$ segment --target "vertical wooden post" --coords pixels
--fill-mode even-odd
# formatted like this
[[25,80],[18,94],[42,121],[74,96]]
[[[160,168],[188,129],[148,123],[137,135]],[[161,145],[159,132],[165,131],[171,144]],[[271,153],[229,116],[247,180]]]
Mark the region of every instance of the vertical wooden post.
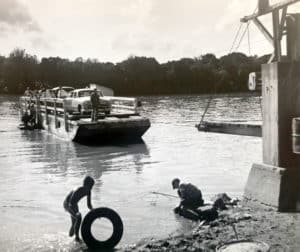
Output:
[[36,114],[35,121],[37,126],[40,127],[41,125],[41,119],[40,121],[41,116],[40,114],[41,112],[40,107],[40,102],[38,94],[36,97]]
[[300,24],[300,13],[297,13],[293,14],[289,14],[289,16],[287,19],[287,37],[286,35],[287,43],[287,56],[290,61],[300,61],[300,28],[299,30]]
[[[20,98],[19,101],[20,110],[21,120],[24,114],[24,109],[23,111],[24,107],[23,100],[24,99]],[[25,109],[26,107],[26,102],[25,104]]]
[[44,101],[45,105],[44,103],[45,115],[46,126],[47,125],[49,124],[48,114],[47,105],[47,101],[45,98]]
[[273,25],[273,37],[274,49],[275,61],[281,62],[281,44],[280,37],[279,20],[279,11],[280,10],[276,9],[272,11]]
[[64,116],[65,129],[67,133],[69,131],[68,118],[68,117],[65,104],[65,100],[63,100],[63,104]]
[[134,102],[134,113],[137,113],[138,101],[135,97]]
[[54,114],[55,128],[57,128],[57,114],[56,103],[56,99],[54,99]]

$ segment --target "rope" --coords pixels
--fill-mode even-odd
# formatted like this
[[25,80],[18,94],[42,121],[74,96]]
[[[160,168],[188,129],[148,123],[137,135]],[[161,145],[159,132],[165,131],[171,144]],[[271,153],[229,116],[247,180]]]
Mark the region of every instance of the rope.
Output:
[[244,39],[244,37],[249,27],[250,23],[251,22],[247,22],[247,25],[243,33],[242,34],[242,35],[236,48],[235,49],[236,52],[239,48],[243,39]]
[[[241,36],[235,51],[237,51],[240,46],[243,39],[247,31],[248,35],[248,45],[249,55],[251,54],[250,39],[250,34],[249,29],[250,21],[248,21],[245,29]],[[208,102],[203,114],[202,115],[199,124],[195,126],[199,129],[201,125],[202,125],[206,114],[208,110],[210,105],[213,98],[213,95],[211,95]],[[243,23],[240,23],[240,25],[237,31],[231,47],[229,51],[230,54],[235,45],[240,33]],[[258,6],[257,5],[253,12],[253,14],[255,13],[258,8]],[[214,85],[215,87],[215,94],[216,92],[216,85]]]
[[149,193],[153,194],[160,195],[173,198],[177,198],[178,200],[178,196],[173,195],[159,192],[157,192],[153,191]]
[[208,102],[207,101],[207,105],[201,117],[201,119],[198,125],[198,127],[203,124],[204,119],[207,112],[211,103],[213,96],[211,95]]
[[249,57],[251,54],[251,50],[250,37],[250,32],[249,25],[247,29],[248,41],[248,49]]
[[[249,30],[250,20],[249,22],[248,20],[247,25],[239,41],[238,45],[235,50],[236,51],[238,50],[243,39],[247,31],[248,31],[248,43],[249,55],[250,53],[250,41]],[[258,6],[257,5],[253,12],[254,15],[257,9],[258,11]]]
[[233,42],[231,47],[229,51],[229,53],[231,53],[234,46],[236,42],[240,32],[243,25],[243,23],[240,23],[240,25],[238,29]]

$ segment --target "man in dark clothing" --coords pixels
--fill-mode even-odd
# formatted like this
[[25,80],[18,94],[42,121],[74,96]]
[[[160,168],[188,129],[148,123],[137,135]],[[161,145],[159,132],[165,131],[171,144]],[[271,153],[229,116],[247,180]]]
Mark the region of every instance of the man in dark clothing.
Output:
[[92,107],[91,120],[92,121],[97,121],[98,109],[98,108],[100,104],[100,99],[99,95],[97,91],[97,89],[94,89],[93,93],[92,93],[90,98]]
[[75,190],[73,190],[69,193],[64,201],[63,205],[65,210],[70,213],[71,217],[72,224],[68,235],[72,237],[75,232],[75,239],[76,241],[80,241],[79,235],[79,231],[81,223],[82,217],[81,218],[81,213],[79,212],[78,203],[83,197],[87,196],[87,205],[89,209],[92,209],[91,198],[91,190],[95,182],[93,178],[89,176],[86,176],[83,182],[83,186],[79,187]]
[[178,178],[174,178],[172,182],[173,189],[177,189],[178,194],[181,200],[179,206],[174,209],[175,212],[179,212],[181,208],[186,208],[191,210],[195,210],[199,207],[204,205],[204,203],[201,192],[197,187],[190,183],[186,184],[182,183],[180,185],[180,181]]

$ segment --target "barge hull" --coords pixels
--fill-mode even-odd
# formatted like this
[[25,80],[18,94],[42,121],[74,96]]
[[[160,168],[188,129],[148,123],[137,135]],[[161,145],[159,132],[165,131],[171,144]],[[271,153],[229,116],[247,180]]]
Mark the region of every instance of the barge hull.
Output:
[[120,142],[140,142],[143,135],[150,127],[150,123],[149,119],[139,116],[131,116],[133,117],[123,118],[110,117],[105,119],[101,119],[96,122],[82,122],[82,120],[78,123],[79,127],[73,141],[82,142],[93,142],[97,143]]
[[102,119],[100,119],[96,122],[91,122],[90,119],[82,119],[77,121],[67,120],[67,126],[63,117],[56,117],[52,115],[48,115],[46,120],[45,114],[41,113],[42,124],[43,128],[49,132],[63,139],[70,140],[77,142],[97,143],[120,142],[140,142],[143,135],[149,128],[151,124],[150,123],[149,119],[139,116],[130,116],[126,118],[109,117]]

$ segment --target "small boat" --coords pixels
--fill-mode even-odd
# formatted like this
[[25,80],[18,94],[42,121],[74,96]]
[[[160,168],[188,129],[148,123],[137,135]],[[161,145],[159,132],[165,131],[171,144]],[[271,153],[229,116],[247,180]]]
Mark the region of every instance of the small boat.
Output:
[[[28,114],[35,122],[37,128],[43,129],[61,138],[78,142],[98,143],[119,142],[138,142],[149,128],[151,124],[149,119],[140,115],[138,111],[138,102],[136,98],[119,97],[111,96],[100,96],[99,112],[96,121],[91,121],[91,108],[89,95],[84,98],[76,99],[75,95],[78,90],[73,90],[69,97],[61,98],[56,98],[36,95],[34,96],[21,96],[20,101],[21,118]],[[81,89],[88,94],[87,89]],[[73,108],[75,103],[77,108]]]

